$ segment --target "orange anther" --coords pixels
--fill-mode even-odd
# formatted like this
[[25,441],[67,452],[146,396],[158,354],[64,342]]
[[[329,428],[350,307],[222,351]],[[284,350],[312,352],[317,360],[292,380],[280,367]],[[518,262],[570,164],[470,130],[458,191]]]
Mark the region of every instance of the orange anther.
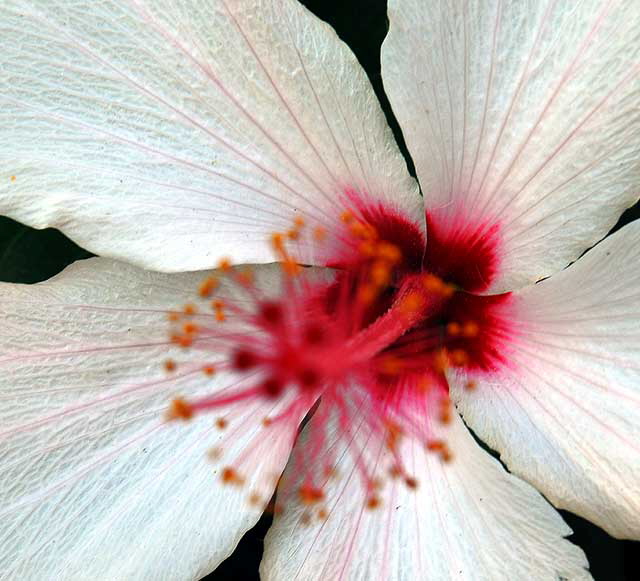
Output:
[[215,448],[211,448],[207,453],[208,458],[213,461],[218,461],[222,456],[222,449],[219,447],[213,447]]
[[263,504],[262,498],[259,493],[255,492],[254,492],[249,495],[248,500],[250,505],[255,506],[259,506]]
[[226,258],[223,258],[219,260],[218,264],[218,268],[224,272],[227,272],[231,270],[232,263],[231,263],[230,259]]
[[305,220],[300,216],[296,216],[293,221],[294,225],[295,228],[298,229],[302,228],[305,224]]
[[12,182],[16,181],[16,176],[14,175],[13,174],[10,178],[10,179]]
[[425,300],[420,294],[416,292],[412,292],[407,295],[402,301],[400,305],[400,311],[405,314],[410,314],[414,313],[418,311],[424,306]]
[[222,481],[226,484],[230,484],[239,485],[243,484],[244,479],[238,475],[238,474],[233,468],[229,467],[225,467],[222,471],[221,476]]
[[418,485],[418,482],[416,478],[412,477],[406,477],[405,480],[405,485],[409,488],[413,490],[417,489]]
[[370,240],[375,239],[377,235],[375,229],[370,225],[365,223],[359,222],[354,222],[350,224],[349,229],[352,235],[358,238],[365,240]]
[[376,261],[373,265],[371,269],[371,279],[376,285],[381,286],[385,286],[389,284],[391,280],[391,270],[388,265],[388,264],[382,261]]
[[296,276],[300,273],[301,269],[300,265],[290,258],[288,256],[282,263],[282,268],[284,273],[290,276]]
[[363,241],[358,247],[359,253],[366,257],[374,256],[375,252],[375,246],[373,242],[369,241]]
[[353,217],[353,215],[348,211],[344,211],[340,216],[341,221],[348,224],[352,221]]
[[183,308],[183,313],[186,315],[192,315],[196,314],[197,310],[194,304],[185,304]]
[[386,242],[382,242],[377,245],[376,253],[378,257],[389,261],[393,263],[396,263],[400,261],[402,257],[402,254],[400,250],[396,245]]
[[456,349],[451,352],[450,357],[452,364],[458,366],[462,366],[468,363],[469,359],[467,354],[464,350],[460,349]]
[[319,520],[327,520],[328,516],[328,512],[327,509],[323,508],[320,508],[318,511],[317,515]]
[[398,358],[392,355],[388,355],[380,358],[379,366],[379,370],[382,374],[391,375],[396,375],[402,371],[403,367],[403,362]]
[[376,298],[377,294],[377,289],[372,285],[362,285],[358,290],[357,297],[358,301],[364,304],[369,304]]
[[199,287],[198,292],[201,297],[206,298],[210,296],[215,290],[219,285],[219,280],[213,277],[209,277],[202,282]]
[[271,418],[267,417],[265,417],[264,419],[263,417],[262,423],[263,427],[268,427],[272,425],[273,421]]
[[429,440],[426,444],[426,449],[429,451],[439,452],[445,449],[446,445],[444,441],[439,439],[435,439],[433,440]]
[[324,493],[321,489],[314,487],[310,485],[303,485],[298,489],[299,496],[302,503],[307,505],[316,503],[324,498]]
[[447,350],[444,348],[437,350],[434,356],[434,363],[433,361],[434,369],[439,373],[444,373],[449,367],[449,359]]
[[215,425],[218,429],[222,429],[221,430],[226,428],[228,424],[227,420],[224,418],[217,418],[215,421]]
[[180,398],[175,398],[172,402],[166,416],[168,420],[174,420],[178,419],[182,420],[186,420],[190,419],[193,415],[193,410],[190,404],[184,400]]
[[432,292],[441,293],[443,289],[444,285],[443,281],[438,277],[432,274],[425,274],[423,277],[423,284],[425,289]]
[[220,299],[216,299],[211,302],[211,305],[214,310],[218,310],[223,309],[225,305],[224,301]]
[[187,335],[181,335],[177,337],[177,341],[176,341],[178,345],[179,346],[183,348],[187,348],[191,346],[193,344],[193,340],[191,336]]
[[237,273],[236,278],[237,282],[242,285],[246,287],[250,286],[254,282],[254,277],[253,272],[249,269],[245,269]]
[[440,410],[438,417],[439,422],[446,425],[450,423],[451,421],[451,412],[449,408],[444,408]]
[[479,326],[475,321],[470,321],[465,323],[462,329],[463,335],[468,338],[472,338],[477,336],[479,332]]
[[425,393],[430,391],[431,390],[433,386],[432,382],[429,378],[423,377],[418,380],[417,386],[420,391],[425,392]]
[[271,235],[271,241],[272,245],[276,250],[281,251],[284,249],[284,235],[281,233],[275,233]]
[[474,380],[467,380],[464,385],[465,389],[466,389],[470,391],[475,390],[477,387],[477,382]]
[[299,230],[291,229],[289,230],[288,230],[286,234],[288,239],[293,240],[295,240],[294,241],[299,239],[300,234]]
[[167,359],[164,363],[164,367],[166,371],[171,372],[175,370],[176,369],[176,365],[175,361],[171,359]]
[[453,455],[449,449],[445,447],[440,453],[440,457],[442,461],[446,463],[450,462],[453,458]]
[[172,312],[168,313],[167,317],[170,322],[177,322],[180,318],[180,314],[175,312]]
[[380,498],[374,495],[369,497],[366,502],[366,508],[372,510],[377,508],[381,506],[381,502]]
[[183,325],[183,332],[186,334],[193,334],[198,332],[199,330],[199,326],[192,322],[188,322]]
[[204,374],[208,376],[212,376],[216,373],[216,369],[214,365],[205,365],[202,370]]
[[446,329],[447,333],[452,336],[456,336],[460,335],[462,329],[459,323],[455,322],[451,322],[447,324]]
[[325,240],[326,238],[326,231],[321,227],[316,227],[313,232],[313,236],[314,238],[317,242],[321,242]]

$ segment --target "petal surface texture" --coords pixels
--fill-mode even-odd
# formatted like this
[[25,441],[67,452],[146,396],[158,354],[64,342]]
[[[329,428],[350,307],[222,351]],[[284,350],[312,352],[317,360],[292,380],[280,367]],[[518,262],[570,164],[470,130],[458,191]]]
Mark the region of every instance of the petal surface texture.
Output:
[[509,469],[531,482],[555,505],[586,517],[618,538],[640,538],[640,273],[637,268],[640,248],[640,222],[636,221],[606,239],[566,270],[516,295],[515,326],[521,330],[504,358],[510,362],[510,367],[494,376],[478,379],[478,387],[471,392],[459,388],[455,395],[460,410],[472,429],[489,445],[500,452]]
[[[380,493],[382,505],[373,510],[364,508],[364,495],[361,481],[348,453],[340,459],[338,477],[330,487],[327,497],[328,519],[305,524],[303,508],[285,506],[281,516],[277,516],[266,538],[261,573],[263,581],[295,580],[402,581],[437,579],[493,580],[498,579],[589,579],[586,560],[581,550],[563,538],[571,531],[553,508],[529,485],[508,473],[476,444],[457,414],[447,438],[455,457],[451,463],[445,465],[433,454],[426,456],[422,445],[406,441],[401,452],[419,484],[416,490],[408,490],[400,480],[388,481]],[[293,474],[288,466],[285,476]]]
[[[217,383],[185,364],[168,375],[162,367],[163,358],[172,354],[167,339],[166,310],[187,300],[203,274],[168,275],[152,273],[106,259],[94,259],[73,265],[52,280],[33,286],[2,284],[0,351],[0,570],[1,580],[175,580],[198,579],[208,573],[234,549],[242,534],[258,520],[261,511],[249,506],[247,488],[224,486],[220,481],[221,465],[213,463],[206,451],[223,444],[226,458],[238,453],[260,432],[261,409],[255,405],[229,412],[227,430],[216,430],[213,417],[205,414],[188,422],[165,423],[163,419],[171,398],[179,394],[189,397],[214,391]],[[296,428],[270,439],[246,486],[278,474],[285,466]],[[257,279],[273,285],[273,269],[267,268]],[[186,361],[187,353],[175,353],[176,361]],[[267,499],[273,488],[264,490]]]
[[288,228],[296,215],[327,230],[338,220],[345,192],[353,192],[373,203],[382,203],[423,227],[422,202],[369,83],[356,58],[330,28],[293,0],[83,1],[4,1],[0,35],[0,67],[3,73],[0,95],[0,212],[35,227],[56,226],[93,253],[120,258],[162,271],[185,271],[213,267],[221,256],[232,254],[236,262],[269,262],[274,257],[264,242],[270,233]]
[[390,32],[382,48],[384,84],[415,163],[427,210],[440,228],[453,238],[472,229],[478,239],[493,238],[497,246],[498,274],[492,285],[494,291],[515,289],[557,272],[606,235],[624,209],[638,200],[640,168],[640,4],[634,0],[563,2],[555,0],[486,2],[482,0],[441,2],[417,0],[390,0]]

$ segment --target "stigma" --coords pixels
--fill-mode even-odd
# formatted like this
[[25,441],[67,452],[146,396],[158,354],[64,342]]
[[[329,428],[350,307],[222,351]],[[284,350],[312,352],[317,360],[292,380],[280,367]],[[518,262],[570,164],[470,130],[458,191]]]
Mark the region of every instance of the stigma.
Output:
[[[392,213],[380,208],[373,210],[345,210],[334,233],[307,226],[302,218],[294,218],[290,230],[273,233],[269,242],[279,266],[280,291],[276,294],[263,292],[249,267],[234,267],[230,260],[221,260],[216,275],[205,278],[196,290],[196,300],[169,314],[171,342],[185,350],[195,350],[202,358],[200,370],[204,377],[229,376],[228,386],[198,400],[174,399],[167,413],[168,420],[188,420],[199,414],[213,414],[218,430],[228,428],[224,410],[257,402],[273,402],[274,414],[260,418],[264,431],[285,424],[296,434],[302,417],[309,421],[304,453],[297,455],[299,481],[283,494],[294,497],[322,517],[325,484],[340,473],[327,436],[337,431],[350,446],[363,486],[363,505],[370,510],[381,506],[384,481],[399,479],[408,489],[416,489],[424,475],[411,474],[400,451],[403,439],[419,440],[427,453],[435,454],[446,464],[456,456],[446,441],[446,429],[453,415],[448,383],[451,373],[463,372],[467,389],[477,389],[476,377],[503,365],[502,347],[509,332],[504,311],[509,295],[489,297],[472,294],[451,276],[447,279],[446,256],[439,264],[433,253],[425,253],[423,236]],[[226,485],[242,486],[252,461],[250,449],[238,462],[223,466],[219,476]],[[300,261],[300,244],[326,245],[330,269],[309,268]],[[353,432],[364,423],[369,434],[365,450]],[[182,363],[168,359],[164,364],[167,373],[176,373]],[[211,456],[223,461],[224,450],[216,449]],[[265,502],[249,491],[250,503]],[[235,291],[220,297],[221,286]],[[379,450],[384,448],[386,461],[381,464]]]

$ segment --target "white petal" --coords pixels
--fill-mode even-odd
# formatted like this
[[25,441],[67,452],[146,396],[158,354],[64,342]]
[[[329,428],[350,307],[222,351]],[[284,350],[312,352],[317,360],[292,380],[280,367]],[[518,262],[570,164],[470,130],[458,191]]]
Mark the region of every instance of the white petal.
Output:
[[495,237],[499,270],[493,289],[514,289],[558,271],[603,237],[623,211],[638,198],[640,170],[640,4],[635,0],[586,0],[579,2],[459,1],[390,0],[390,33],[384,44],[382,57],[384,82],[414,160],[428,210],[449,234],[461,229]]
[[582,550],[562,538],[571,532],[555,511],[532,487],[506,472],[499,463],[479,448],[456,414],[448,439],[455,456],[451,463],[445,465],[433,454],[427,455],[417,442],[405,442],[402,454],[419,481],[417,490],[410,490],[396,480],[387,483],[381,494],[384,504],[370,511],[363,507],[364,496],[361,481],[347,453],[342,459],[339,468],[342,477],[330,484],[327,505],[329,516],[324,522],[303,523],[304,508],[297,506],[285,506],[283,514],[277,517],[265,540],[265,553],[261,568],[261,577],[264,581],[332,579],[397,581],[463,579],[589,579]]
[[[163,359],[173,353],[166,340],[167,330],[166,311],[188,299],[203,274],[161,275],[103,259],[94,259],[77,263],[52,280],[35,286],[1,285],[0,320],[0,578],[36,580],[154,580],[198,579],[210,571],[234,549],[242,534],[256,522],[261,512],[250,506],[247,498],[255,483],[267,500],[273,489],[273,478],[283,470],[297,427],[273,431],[244,487],[227,487],[219,481],[221,466],[207,458],[207,450],[222,443],[223,461],[231,459],[261,434],[260,419],[266,414],[263,403],[231,411],[226,431],[214,429],[214,417],[204,414],[187,423],[162,421],[172,397],[212,393],[220,383],[181,366],[169,377],[162,368]],[[260,271],[262,283],[273,283],[274,270],[266,267]],[[178,361],[185,361],[188,354],[173,354]]]
[[193,270],[212,266],[224,254],[240,262],[266,262],[274,258],[266,242],[270,233],[288,229],[297,214],[326,229],[338,218],[347,191],[357,191],[371,204],[383,203],[424,227],[422,204],[369,83],[355,57],[330,28],[293,0],[85,1],[11,0],[4,2],[0,27],[0,67],[3,71],[0,95],[0,212],[36,227],[56,226],[92,252],[126,259],[159,270]]
[[602,242],[568,269],[518,294],[514,326],[521,331],[508,355],[511,369],[481,381],[473,392],[458,391],[459,407],[470,426],[491,446],[499,451],[510,469],[530,481],[555,504],[587,518],[617,537],[640,539],[640,272],[637,267],[640,256],[640,221],[636,221]]

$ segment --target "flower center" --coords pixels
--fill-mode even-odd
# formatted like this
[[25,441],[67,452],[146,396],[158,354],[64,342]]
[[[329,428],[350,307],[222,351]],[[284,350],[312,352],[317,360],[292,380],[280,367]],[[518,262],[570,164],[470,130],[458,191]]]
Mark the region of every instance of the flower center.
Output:
[[[353,451],[364,483],[367,507],[378,507],[381,471],[385,477],[401,477],[409,488],[418,486],[418,477],[408,472],[398,447],[403,438],[417,439],[447,462],[453,456],[436,425],[446,426],[452,417],[446,376],[455,369],[484,374],[502,365],[502,346],[509,329],[502,312],[509,295],[487,297],[469,293],[462,284],[476,290],[490,273],[479,271],[492,261],[481,258],[482,247],[476,247],[475,263],[467,264],[463,257],[470,247],[460,232],[447,243],[445,234],[433,224],[433,249],[427,252],[420,232],[397,216],[379,209],[344,212],[341,227],[332,243],[331,275],[298,265],[294,246],[309,234],[299,218],[289,232],[272,236],[272,246],[281,266],[281,293],[267,297],[259,290],[250,271],[234,268],[226,260],[219,265],[223,278],[236,289],[238,299],[217,297],[220,278],[207,278],[198,290],[201,298],[210,299],[211,314],[201,316],[191,304],[169,318],[178,326],[172,331],[172,341],[181,346],[217,354],[215,360],[202,364],[205,375],[227,372],[241,379],[208,397],[195,401],[175,400],[169,413],[171,419],[188,419],[195,414],[242,404],[254,399],[278,402],[277,413],[262,420],[266,429],[280,422],[289,422],[296,431],[302,416],[311,417],[307,449],[313,452],[304,456],[302,484],[296,486],[300,501],[310,505],[322,501],[324,484],[337,467],[326,438],[331,426],[342,431],[345,440],[355,441],[353,427],[364,422],[373,442],[386,449],[386,466],[366,455],[360,447]],[[224,482],[241,483],[243,466],[228,466],[221,472]],[[325,234],[314,230],[312,237],[317,244],[326,244]],[[175,371],[175,361],[166,362],[167,371]],[[472,390],[476,383],[470,379],[465,385]]]

